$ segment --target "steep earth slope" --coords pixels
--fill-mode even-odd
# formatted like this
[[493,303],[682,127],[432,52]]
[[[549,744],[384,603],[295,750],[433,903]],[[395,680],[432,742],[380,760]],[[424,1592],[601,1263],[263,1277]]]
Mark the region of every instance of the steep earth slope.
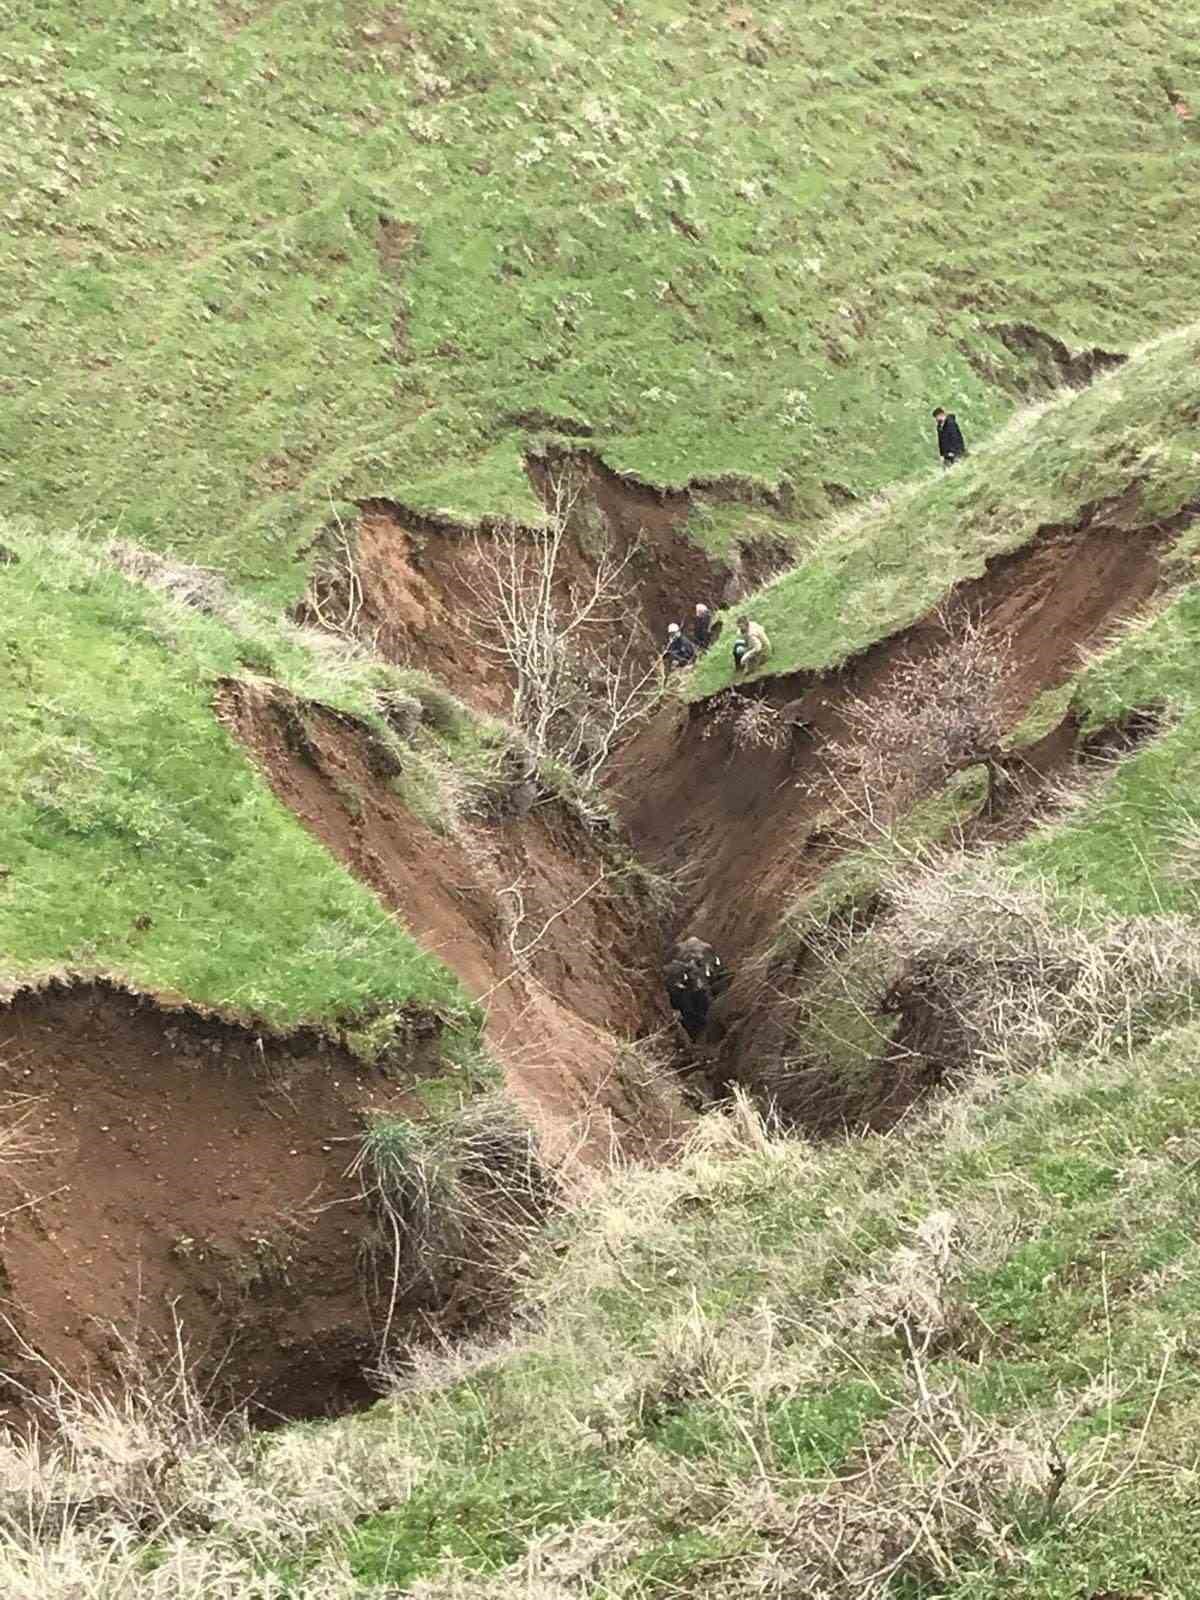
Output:
[[551,803],[447,839],[414,816],[370,764],[360,732],[322,708],[306,708],[304,751],[288,736],[297,711],[274,691],[231,682],[220,691],[219,714],[256,758],[277,794],[316,837],[399,916],[425,948],[436,953],[486,1011],[485,1035],[512,1091],[541,1133],[546,1156],[556,1167],[615,1155],[656,1156],[670,1148],[675,1131],[672,1100],[651,1091],[630,1041],[666,1022],[656,967],[659,945],[657,914],[622,847],[589,831],[565,805]]
[[[8,798],[0,906],[7,972],[0,1012],[2,1263],[9,1405],[56,1374],[78,1385],[120,1379],[120,1359],[169,1345],[177,1326],[198,1369],[222,1392],[278,1412],[323,1411],[363,1399],[385,1321],[399,1340],[480,1312],[492,1289],[466,1262],[416,1261],[390,1320],[366,1263],[375,1222],[349,1166],[370,1126],[446,1116],[500,1075],[540,1135],[543,1158],[563,1175],[615,1153],[659,1158],[674,1145],[681,1111],[632,1044],[664,1020],[653,972],[658,956],[657,912],[616,838],[591,834],[565,804],[520,804],[504,765],[510,735],[476,722],[444,690],[421,690],[468,746],[472,763],[420,721],[400,740],[381,711],[399,691],[383,663],[330,647],[241,602],[206,573],[146,561],[132,581],[128,547],[100,555],[79,542],[12,528],[0,570],[9,600],[4,721]],[[470,782],[487,815],[458,821],[458,787]],[[277,677],[241,681],[249,663]]]
[[[177,1339],[214,1404],[231,1397],[267,1417],[326,1414],[366,1401],[387,1301],[361,1260],[372,1230],[366,1200],[347,1168],[370,1116],[420,1115],[416,1085],[441,1071],[437,1017],[413,1015],[407,1049],[392,1048],[388,1070],[365,1071],[362,1062],[311,1030],[280,1037],[128,993],[110,983],[81,981],[21,990],[0,1008],[0,1283],[3,1295],[0,1403],[19,1415],[30,1393],[43,1394],[50,1374],[85,1393],[173,1359]],[[479,1312],[481,1281],[471,1291],[469,1267],[431,1263],[405,1290],[397,1314],[409,1337],[427,1331],[431,1315],[446,1329]]]
[[[865,796],[838,761],[838,746],[853,737],[845,716],[851,710],[860,727],[883,726],[912,662],[953,656],[955,638],[972,629],[986,653],[1008,664],[986,738],[955,757],[960,768],[988,762],[982,804],[993,812],[1036,775],[1063,771],[1086,733],[1096,745],[1096,724],[1060,701],[1056,728],[1010,739],[1030,710],[1077,676],[1081,663],[1119,635],[1121,626],[1189,595],[1200,502],[1196,497],[1194,417],[1200,372],[1195,331],[1144,354],[1131,368],[1006,435],[954,484],[939,482],[862,522],[744,605],[770,627],[779,647],[758,680],[743,690],[731,686],[725,650],[700,665],[683,703],[665,712],[619,754],[611,777],[636,850],[682,886],[676,926],[712,940],[736,975],[721,1008],[728,1034],[718,1046],[717,1081],[752,1083],[769,1075],[785,1049],[768,1001],[794,991],[795,958],[776,949],[786,910],[817,888],[841,856],[896,829],[915,796],[893,797],[882,777]],[[887,633],[887,612],[854,606],[855,574],[875,583],[899,557],[904,563],[891,598],[897,618],[917,612],[916,620]],[[946,522],[979,498],[1002,508],[993,527],[960,522],[965,571],[982,571],[945,588],[957,562],[943,542]],[[1127,730],[1139,712],[1150,736],[1187,691],[1186,677],[1136,705],[1123,700],[1113,721]],[[997,501],[994,473],[1025,485],[1025,501]],[[931,757],[917,795],[935,793],[949,775]],[[1035,462],[1055,463],[1054,494],[1037,493]],[[1069,468],[1055,452],[1073,437],[1078,451]],[[830,589],[842,587],[845,610],[830,610]],[[1105,459],[1104,438],[1119,440],[1118,459]],[[876,642],[851,647],[864,625]],[[820,655],[825,663],[787,671]]]
[[[115,1039],[136,1012],[138,1051],[119,1068],[177,1133],[197,1054],[175,1055],[164,1005],[192,1008],[184,1029],[227,1028],[231,1061],[320,1047],[306,1078],[314,1114],[359,1127],[370,1105],[330,1087],[353,1062],[362,1082],[408,1046],[414,1016],[439,1029],[434,1080],[446,1101],[475,1092],[484,1001],[494,1049],[556,1156],[670,1149],[674,1116],[627,1066],[627,1037],[664,1020],[651,978],[663,936],[643,883],[560,807],[463,822],[451,796],[499,774],[511,737],[477,718],[457,741],[422,720],[404,749],[386,715],[420,666],[441,673],[486,711],[507,702],[458,628],[457,565],[473,531],[545,520],[548,464],[567,462],[587,481],[579,548],[607,525],[622,547],[645,531],[631,614],[656,630],[695,598],[727,601],[813,540],[810,659],[777,659],[775,670],[818,671],[918,622],[947,583],[1050,526],[1079,529],[1084,506],[1111,559],[1115,496],[1140,487],[1121,528],[1165,529],[1189,498],[1174,492],[1179,430],[1152,460],[1124,411],[1091,458],[1025,452],[1035,514],[1004,524],[1025,490],[989,467],[915,496],[950,539],[898,550],[869,583],[822,519],[929,459],[929,405],[953,397],[974,445],[1027,396],[1100,373],[1193,306],[1198,274],[1192,245],[1197,54],[1186,19],[1146,3],[960,4],[949,17],[825,2],[782,17],[718,3],[566,8],[547,18],[504,0],[472,15],[426,0],[399,12],[384,1],[78,6],[4,7],[0,70],[16,132],[4,148],[6,341],[0,396],[0,511],[36,520],[4,531],[0,725],[0,975],[13,999],[10,1071],[60,1085],[38,1112],[69,1129],[57,1169],[72,1198],[96,1150],[70,1085],[89,1081],[83,1029]],[[136,1305],[135,1191],[114,1187],[96,1241],[64,1198],[22,1189],[9,1228],[25,1294],[59,1239],[94,1266],[98,1298],[56,1349],[75,1372],[103,1354],[88,1327]],[[747,896],[721,835],[748,814],[741,800],[698,800],[659,742],[626,799],[653,781],[695,836],[718,875],[686,907],[710,920]],[[356,619],[392,660],[295,631],[279,608],[323,609],[329,551],[342,537],[361,580]],[[1158,579],[1149,553],[1130,577],[1105,575],[1095,605],[1054,580],[1044,611],[1088,639]],[[155,1283],[199,1308],[193,1262],[166,1258],[208,1215],[186,1188],[156,1231]],[[350,1393],[345,1361],[345,1255],[331,1269],[329,1382]],[[158,1216],[157,1149],[121,1161]],[[726,936],[748,955],[767,930],[741,906]],[[255,1230],[228,1209],[210,1225],[238,1253]],[[659,860],[672,859],[662,812],[636,817]],[[804,679],[816,723],[836,727],[836,704]],[[722,686],[716,656],[694,675],[695,698]],[[1039,660],[1028,687],[1062,677],[1062,653]],[[50,1338],[48,1296],[21,1337]],[[255,1353],[243,1381],[282,1381]],[[337,1188],[324,1151],[304,1173]],[[752,816],[791,826],[765,795]],[[786,578],[762,597],[788,611]]]

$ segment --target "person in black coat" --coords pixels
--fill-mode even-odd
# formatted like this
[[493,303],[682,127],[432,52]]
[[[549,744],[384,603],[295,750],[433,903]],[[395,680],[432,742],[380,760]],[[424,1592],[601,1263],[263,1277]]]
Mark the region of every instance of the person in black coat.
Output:
[[668,640],[663,654],[669,670],[675,670],[689,666],[695,661],[697,653],[696,648],[677,623],[671,623],[668,628]]
[[702,652],[708,649],[714,638],[713,621],[711,612],[708,606],[701,602],[695,605],[695,618],[693,630],[693,638],[698,651]]
[[705,1031],[712,1002],[724,992],[728,979],[727,971],[712,946],[696,937],[690,937],[676,944],[664,969],[665,984],[669,1001],[693,1042]]
[[964,440],[954,414],[946,412],[944,408],[939,407],[933,412],[937,428],[938,449],[944,466],[948,468],[967,454]]

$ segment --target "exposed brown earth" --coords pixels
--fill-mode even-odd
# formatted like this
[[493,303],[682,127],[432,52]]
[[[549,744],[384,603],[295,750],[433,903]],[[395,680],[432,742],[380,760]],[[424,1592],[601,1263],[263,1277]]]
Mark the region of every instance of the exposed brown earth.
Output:
[[[1072,527],[1052,527],[956,589],[943,608],[828,674],[789,674],[749,690],[791,724],[784,748],[738,748],[714,703],[668,708],[619,755],[611,775],[635,849],[646,865],[676,875],[681,904],[667,930],[614,841],[556,802],[506,808],[442,834],[406,808],[366,729],[341,713],[293,702],[268,683],[225,683],[216,705],[286,806],[448,965],[486,1009],[488,1041],[551,1162],[566,1172],[613,1156],[663,1160],[687,1123],[677,1099],[647,1078],[625,1043],[669,1023],[659,977],[666,938],[693,931],[715,943],[735,975],[710,1041],[713,1081],[750,1081],[782,1048],[772,988],[794,999],[804,961],[769,954],[782,906],[819,879],[854,830],[825,751],[846,733],[849,701],[884,703],[900,666],[940,650],[957,617],[977,618],[1014,659],[1003,713],[1011,728],[1040,693],[1067,680],[1081,655],[1164,587],[1164,548],[1190,513],[1138,530],[1120,526],[1123,507],[1094,506]],[[421,1115],[413,1084],[442,1067],[433,1047],[437,1019],[415,1017],[410,1049],[386,1071],[366,1068],[316,1033],[281,1039],[94,983],[19,993],[0,1014],[0,1089],[35,1157],[0,1179],[0,1291],[6,1303],[0,1365],[13,1375],[9,1408],[53,1366],[75,1381],[116,1381],[123,1340],[150,1350],[173,1339],[178,1317],[202,1370],[231,1392],[279,1415],[310,1415],[364,1400],[380,1319],[359,1254],[371,1222],[346,1168],[369,1110]],[[393,659],[431,670],[485,710],[504,711],[509,697],[464,625],[470,540],[377,502],[365,508],[359,532],[356,626]],[[644,540],[634,572],[641,618],[657,633],[697,595],[719,604],[745,575],[711,560],[681,533],[687,498],[640,490],[580,456],[591,504],[618,541]],[[1069,721],[1027,750],[993,754],[993,804],[976,825],[982,841],[1028,827],[1050,782],[1079,763],[1106,760],[1157,727],[1153,707],[1139,724],[1089,746]],[[469,1270],[413,1280],[401,1310],[405,1334],[479,1317],[489,1288]],[[926,1088],[916,1073],[873,1100],[863,1119],[882,1126]],[[573,544],[566,581],[588,570],[586,527]]]
[[[487,630],[478,622],[479,603],[470,586],[479,571],[476,540],[486,546],[494,531],[484,527],[476,533],[414,513],[388,500],[364,501],[356,528],[354,597],[345,563],[337,560],[318,568],[310,599],[299,611],[303,621],[343,623],[393,663],[429,670],[476,709],[503,715],[511,701],[511,684],[483,645]],[[529,473],[536,490],[550,503],[552,477],[568,472],[579,491],[570,520],[570,534],[557,577],[565,601],[573,584],[586,583],[592,569],[595,538],[603,535],[618,558],[637,547],[626,571],[631,608],[621,626],[644,629],[647,652],[661,648],[669,621],[685,622],[697,600],[715,607],[732,603],[785,558],[786,546],[759,539],[734,550],[726,560],[709,556],[684,530],[694,502],[688,493],[655,490],[619,476],[588,452],[557,455],[552,462],[530,460]]]
[[[956,616],[977,619],[1015,663],[1003,710],[1011,728],[1041,692],[1060,686],[1078,667],[1082,652],[1099,645],[1118,622],[1149,602],[1163,582],[1163,552],[1195,508],[1153,526],[1131,530],[1110,524],[1115,507],[1090,507],[1074,527],[1046,527],[1024,548],[990,561],[982,577],[960,584],[940,609],[825,675],[797,673],[766,680],[747,691],[787,714],[791,730],[783,748],[738,748],[714,701],[670,709],[625,748],[614,765],[613,784],[636,851],[658,870],[677,874],[683,891],[678,928],[713,942],[734,974],[730,989],[717,1008],[711,1062],[716,1083],[751,1082],[778,1056],[782,1043],[770,996],[794,996],[798,965],[770,955],[782,908],[816,883],[859,831],[860,821],[827,758],[828,745],[846,737],[849,700],[884,705],[900,665],[939,650]],[[998,836],[1033,822],[1037,791],[1080,759],[1076,730],[1067,727],[1033,750],[1006,759],[1011,777],[1028,761],[1027,805],[994,820]],[[900,1112],[922,1086],[904,1085],[884,1121]],[[875,796],[881,815],[887,816],[887,795]]]
[[[367,1111],[414,1112],[413,1081],[438,1068],[437,1019],[414,1016],[410,1048],[386,1077],[313,1032],[280,1038],[93,982],[22,991],[0,1013],[0,1105],[9,1135],[0,1164],[0,1370],[7,1375],[0,1402],[10,1413],[23,1403],[22,1385],[43,1389],[48,1365],[76,1386],[119,1381],[121,1358],[135,1348],[153,1363],[172,1350],[179,1325],[202,1380],[273,1415],[314,1415],[363,1403],[372,1392],[364,1374],[375,1354],[381,1316],[359,1258],[371,1224],[348,1168]],[[478,1310],[477,1297],[461,1265],[410,1287],[400,1308],[401,1326],[418,1335],[435,1312],[440,1327],[453,1328]]]
[[[890,679],[902,662],[935,652],[944,641],[946,605],[902,632],[881,641],[830,674],[795,673],[765,680],[751,691],[777,709],[786,708],[794,730],[785,748],[739,749],[710,701],[670,710],[629,744],[614,763],[613,786],[638,855],[660,870],[693,877],[682,919],[739,963],[776,927],[781,905],[816,880],[830,859],[829,840],[848,824],[823,751],[829,743],[847,737],[844,709],[849,700],[886,699]],[[1160,552],[1175,528],[1166,524],[1131,532],[1085,521],[1078,528],[1046,528],[1026,547],[990,561],[983,576],[959,585],[948,602],[949,611],[977,618],[1010,651],[1015,669],[1008,686],[1010,723],[1016,721],[1039,694],[1062,683],[1079,665],[1081,652],[1100,643],[1117,619],[1131,614],[1152,596],[1160,581]]]
[[632,1157],[658,1158],[669,1150],[678,1132],[673,1104],[638,1090],[638,1073],[622,1043],[668,1021],[658,983],[658,919],[612,849],[557,803],[446,838],[415,817],[373,767],[361,729],[320,707],[303,708],[308,739],[302,754],[287,732],[294,709],[272,689],[231,682],[221,690],[218,712],[253,754],[276,793],[310,831],[399,914],[417,939],[444,960],[487,1011],[487,1036],[512,1091],[540,1131],[551,1164],[606,1158],[618,1149]]

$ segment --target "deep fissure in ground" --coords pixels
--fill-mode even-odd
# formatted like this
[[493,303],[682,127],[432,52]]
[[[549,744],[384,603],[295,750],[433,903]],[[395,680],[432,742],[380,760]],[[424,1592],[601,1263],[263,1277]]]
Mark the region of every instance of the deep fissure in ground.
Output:
[[[785,901],[818,883],[855,837],[824,753],[845,731],[847,703],[883,698],[901,665],[942,651],[958,617],[988,629],[1014,660],[1004,717],[1013,725],[1041,692],[1060,686],[1118,622],[1163,592],[1165,546],[1194,510],[1131,533],[1093,506],[1070,527],[1051,526],[956,589],[944,606],[829,673],[771,677],[740,691],[786,724],[783,739],[740,749],[716,701],[666,706],[615,758],[608,785],[637,859],[675,886],[669,909],[636,876],[619,836],[589,827],[569,805],[551,800],[447,836],[412,815],[375,758],[367,732],[325,707],[297,705],[269,684],[222,684],[216,712],[255,758],[281,802],[445,960],[488,1011],[488,1040],[552,1167],[609,1158],[668,1159],[690,1118],[680,1087],[699,1105],[739,1084],[760,1090],[783,1047],[784,1018],[810,982],[802,952],[771,953]],[[360,1254],[371,1221],[345,1170],[365,1114],[425,1115],[420,1082],[438,1080],[437,1020],[415,1017],[405,1050],[370,1069],[315,1033],[287,1039],[129,995],[108,984],[73,983],[19,995],[3,1014],[4,1088],[12,1105],[31,1102],[27,1131],[40,1158],[37,1194],[16,1179],[4,1244],[4,1297],[20,1312],[7,1323],[8,1407],[16,1413],[51,1365],[79,1382],[113,1379],[128,1352],[112,1329],[130,1328],[134,1345],[167,1347],[179,1322],[211,1383],[271,1418],[346,1409],[369,1398],[382,1306]],[[409,522],[396,507],[365,505],[357,542],[358,628],[392,659],[431,670],[484,712],[507,709],[507,685],[488,680],[461,617],[462,533]],[[585,503],[620,542],[643,541],[636,602],[655,633],[692,597],[738,599],[773,559],[760,548],[722,560],[699,551],[683,530],[689,504],[628,485],[583,459]],[[991,790],[968,843],[989,844],[1032,825],[1050,780],[1079,765],[1109,759],[1158,731],[1162,710],[1150,706],[1123,727],[1085,737],[1068,712],[1053,731],[1024,748],[985,751]],[[408,1280],[397,1326],[403,1337],[452,1333],[498,1310],[496,1283],[470,1262]],[[714,943],[734,977],[695,1049],[672,1022],[660,979],[672,941],[691,932]],[[864,1096],[831,1092],[816,1113],[797,1119],[813,1134],[889,1124],[942,1076],[912,1071]],[[669,1074],[656,1078],[631,1044],[650,1035]],[[587,570],[586,518],[570,571]],[[58,1287],[69,1280],[91,1286],[77,1306]]]

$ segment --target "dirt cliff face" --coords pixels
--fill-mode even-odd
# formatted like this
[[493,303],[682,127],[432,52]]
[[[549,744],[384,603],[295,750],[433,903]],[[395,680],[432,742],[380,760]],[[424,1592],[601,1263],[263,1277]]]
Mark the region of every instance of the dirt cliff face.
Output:
[[[610,774],[612,791],[638,856],[682,886],[676,930],[705,937],[720,951],[733,976],[707,1039],[708,1066],[715,1087],[740,1082],[752,1086],[776,1064],[785,1048],[779,1018],[804,986],[803,962],[772,953],[783,907],[819,881],[862,830],[862,812],[829,760],[829,745],[848,738],[847,707],[884,707],[905,665],[937,653],[955,635],[956,619],[968,619],[1012,659],[999,722],[1012,729],[1039,694],[1066,682],[1088,650],[1100,646],[1120,620],[1134,614],[1164,587],[1163,552],[1195,510],[1138,530],[1108,526],[1103,506],[1090,508],[1073,527],[1045,527],[1028,546],[990,561],[982,577],[960,584],[937,611],[825,675],[793,674],[757,682],[745,692],[782,715],[788,726],[778,746],[740,747],[716,700],[666,710],[618,754]],[[1089,756],[1074,726],[1065,725],[1034,747],[994,761],[997,806],[985,826],[998,838],[1031,823],[1035,809],[1014,806],[1000,790],[1019,769],[1025,794]],[[876,1102],[867,1120],[887,1126],[927,1085],[913,1078]],[[886,789],[870,796],[873,813],[886,823],[892,798]],[[854,1109],[834,1103],[827,1126],[840,1129]]]
[[[485,527],[477,535],[414,513],[386,499],[364,501],[356,527],[353,572],[340,550],[317,570],[310,596],[298,613],[305,622],[340,625],[398,665],[425,668],[476,709],[499,715],[508,713],[512,685],[480,642],[472,582],[479,572],[477,541],[485,550],[492,535]],[[530,480],[552,508],[554,479],[568,473],[575,488],[569,536],[556,577],[565,601],[573,586],[586,586],[594,566],[590,550],[599,533],[619,560],[628,554],[629,613],[614,620],[617,630],[645,629],[646,650],[660,650],[670,621],[686,622],[697,600],[715,607],[731,604],[787,560],[786,546],[760,537],[717,558],[705,552],[684,530],[695,503],[690,493],[654,490],[621,477],[585,451],[529,463]]]
[[[119,1383],[123,1358],[135,1349],[153,1364],[173,1349],[178,1328],[202,1379],[218,1395],[248,1400],[264,1417],[320,1414],[366,1401],[381,1314],[359,1258],[370,1224],[357,1182],[346,1174],[367,1112],[415,1113],[411,1084],[438,1067],[437,1019],[413,1015],[409,1046],[388,1077],[310,1032],[282,1039],[95,983],[63,984],[17,994],[0,1012],[0,1137],[0,1368],[8,1376],[0,1396],[10,1411],[46,1384],[47,1366],[76,1386]],[[471,1315],[476,1298],[466,1270],[446,1269],[409,1289],[399,1315],[414,1333],[435,1308],[447,1327]]]
[[739,747],[713,700],[666,712],[625,747],[613,764],[610,785],[637,855],[663,872],[679,873],[686,888],[680,923],[710,939],[732,965],[743,965],[774,931],[784,902],[815,883],[833,858],[836,837],[856,831],[827,759],[828,745],[849,735],[845,714],[848,701],[885,703],[899,668],[943,647],[956,615],[980,623],[1011,658],[1014,669],[1005,686],[1007,719],[1011,726],[1042,691],[1062,684],[1080,663],[1082,652],[1099,644],[1116,621],[1133,613],[1152,596],[1161,579],[1161,550],[1174,529],[1170,524],[1130,533],[1085,521],[1081,528],[1046,528],[1028,546],[990,561],[982,577],[960,584],[940,609],[902,632],[886,638],[832,674],[788,674],[755,683],[748,692],[786,714],[792,730],[782,747]]
[[414,817],[371,765],[365,742],[344,720],[318,707],[306,708],[307,749],[300,755],[286,736],[287,707],[276,692],[230,683],[219,696],[219,713],[251,752],[279,797],[315,835],[398,914],[420,942],[438,954],[486,1009],[486,1036],[511,1091],[538,1130],[550,1165],[602,1161],[619,1152],[632,1159],[662,1159],[679,1135],[679,1111],[672,1099],[647,1095],[623,1044],[667,1023],[658,970],[660,942],[657,913],[626,872],[619,854],[556,802],[449,839]]

